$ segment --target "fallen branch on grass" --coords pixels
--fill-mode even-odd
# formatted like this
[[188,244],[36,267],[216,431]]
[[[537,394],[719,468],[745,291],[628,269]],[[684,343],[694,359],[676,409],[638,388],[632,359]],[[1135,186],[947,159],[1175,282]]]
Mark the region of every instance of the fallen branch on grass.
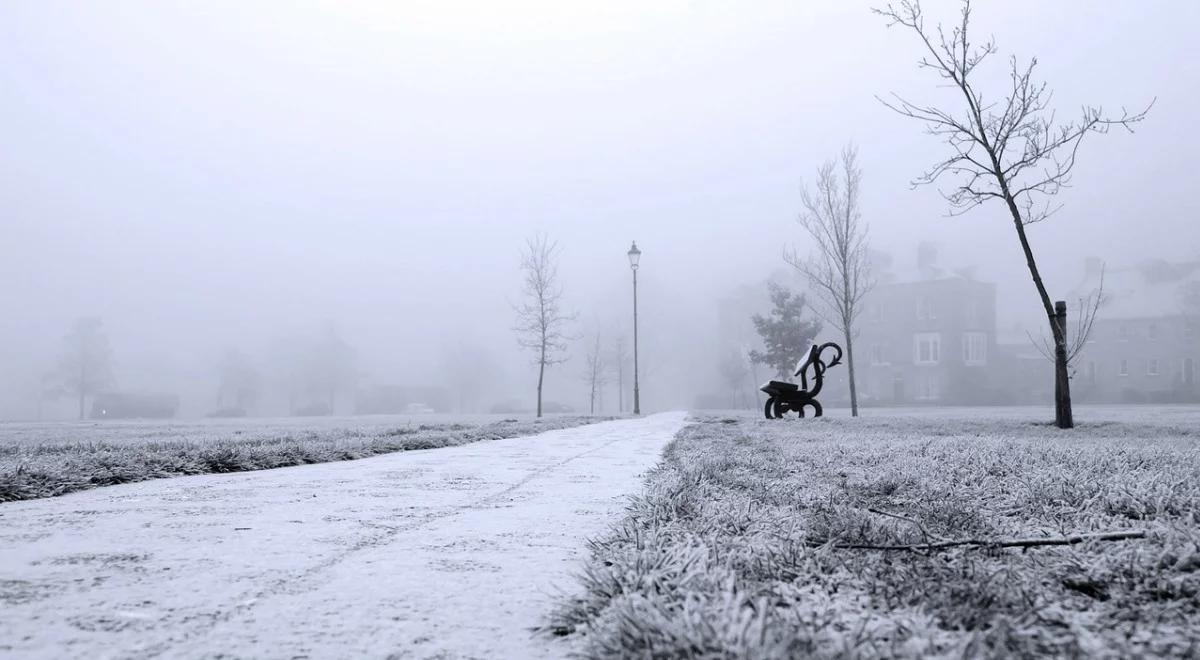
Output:
[[809,547],[823,547],[827,546],[837,549],[929,551],[966,546],[979,546],[997,548],[1073,545],[1090,541],[1116,541],[1145,538],[1146,534],[1144,530],[1123,531],[1073,535],[1062,537],[1052,537],[1017,539],[973,539],[951,540],[933,543],[902,545],[848,544],[832,543],[828,541],[806,541]]
[[908,522],[918,527],[922,534],[927,544],[929,543],[931,538],[935,539],[939,542],[945,542],[951,540],[944,537],[930,533],[922,523],[912,518],[898,514],[892,513],[877,509],[869,508],[869,512]]

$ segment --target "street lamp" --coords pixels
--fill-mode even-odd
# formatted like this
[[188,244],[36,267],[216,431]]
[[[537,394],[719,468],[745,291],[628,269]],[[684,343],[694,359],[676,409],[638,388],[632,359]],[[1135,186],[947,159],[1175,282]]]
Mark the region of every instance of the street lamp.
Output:
[[633,275],[633,295],[634,329],[633,335],[634,339],[634,388],[633,409],[634,415],[640,415],[640,403],[638,373],[638,338],[637,315],[637,270],[638,270],[641,252],[637,247],[634,241],[628,253],[628,256]]

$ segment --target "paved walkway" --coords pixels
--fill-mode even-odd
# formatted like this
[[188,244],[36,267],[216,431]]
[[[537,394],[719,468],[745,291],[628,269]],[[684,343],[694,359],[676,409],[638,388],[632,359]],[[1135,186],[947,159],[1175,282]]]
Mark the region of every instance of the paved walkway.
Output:
[[240,474],[197,476],[110,487],[50,499],[0,504],[0,657],[93,658],[208,657],[241,658],[559,658],[571,650],[564,641],[530,635],[530,627],[541,625],[558,592],[577,588],[572,579],[588,537],[602,534],[684,421],[684,413],[669,413],[495,441],[351,461]]

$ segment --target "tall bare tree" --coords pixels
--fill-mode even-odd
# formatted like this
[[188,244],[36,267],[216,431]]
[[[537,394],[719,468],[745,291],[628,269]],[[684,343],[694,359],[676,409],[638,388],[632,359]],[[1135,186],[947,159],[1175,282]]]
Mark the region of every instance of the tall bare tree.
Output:
[[559,282],[557,261],[559,250],[557,243],[550,241],[543,233],[527,239],[521,254],[521,268],[523,275],[523,303],[513,306],[517,315],[516,332],[519,345],[535,354],[534,363],[538,368],[537,393],[537,417],[541,417],[543,412],[542,399],[546,367],[564,362],[566,358],[567,342],[570,338],[566,331],[568,324],[576,318],[562,309],[563,290]]
[[899,114],[923,122],[928,133],[943,140],[952,153],[914,181],[914,185],[930,184],[949,176],[955,182],[941,191],[955,216],[994,199],[1003,203],[1009,213],[1038,297],[1049,324],[1055,352],[1056,425],[1061,428],[1074,427],[1070,396],[1065,302],[1056,307],[1045,287],[1025,228],[1048,217],[1058,209],[1050,201],[1070,180],[1080,146],[1087,135],[1108,132],[1114,125],[1128,129],[1145,118],[1149,109],[1109,117],[1100,107],[1085,106],[1077,120],[1059,124],[1049,107],[1052,95],[1046,84],[1035,80],[1036,57],[1021,65],[1014,56],[1009,62],[1009,84],[992,95],[984,95],[973,76],[979,66],[998,51],[993,40],[973,43],[970,30],[971,8],[969,0],[963,2],[959,21],[948,30],[939,24],[933,31],[927,29],[919,1],[907,0],[874,11],[895,25],[914,31],[926,52],[917,66],[932,71],[958,98],[959,110],[914,103],[895,94],[880,101]]
[[617,376],[618,392],[618,413],[624,413],[624,398],[623,398],[626,370],[630,358],[626,341],[624,335],[618,334],[615,340],[612,355],[613,363],[612,367]]
[[839,161],[829,159],[819,168],[814,190],[802,187],[802,212],[797,219],[812,240],[813,251],[803,256],[794,249],[785,250],[785,260],[806,278],[819,303],[813,306],[819,316],[841,332],[846,348],[852,416],[858,416],[858,407],[853,348],[854,328],[862,300],[873,286],[868,255],[869,226],[862,222],[859,201],[862,171],[857,167],[857,149],[851,144],[844,148]]
[[589,388],[589,414],[595,414],[598,401],[602,398],[603,388],[608,384],[608,366],[604,351],[602,349],[600,333],[597,332],[592,343],[586,354],[586,369],[584,373],[584,378]]
[[103,329],[102,321],[98,318],[87,317],[78,319],[64,338],[64,352],[59,364],[59,373],[65,389],[77,396],[79,419],[84,419],[86,399],[112,384],[111,355],[108,341]]

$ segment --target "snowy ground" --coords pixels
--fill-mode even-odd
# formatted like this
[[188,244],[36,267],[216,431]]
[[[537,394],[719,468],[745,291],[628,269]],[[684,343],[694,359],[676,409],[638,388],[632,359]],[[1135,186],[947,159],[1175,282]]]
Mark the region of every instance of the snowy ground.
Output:
[[586,539],[605,530],[684,421],[680,412],[455,447],[402,453],[361,460],[228,475],[206,475],[115,486],[50,499],[0,504],[0,653],[26,657],[433,657],[560,657],[570,650],[564,642],[530,634],[531,627],[542,625],[559,589],[569,589]]

